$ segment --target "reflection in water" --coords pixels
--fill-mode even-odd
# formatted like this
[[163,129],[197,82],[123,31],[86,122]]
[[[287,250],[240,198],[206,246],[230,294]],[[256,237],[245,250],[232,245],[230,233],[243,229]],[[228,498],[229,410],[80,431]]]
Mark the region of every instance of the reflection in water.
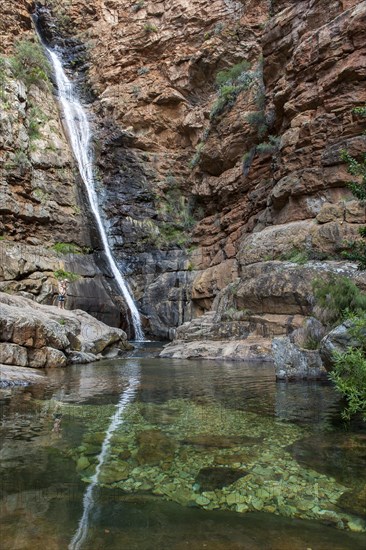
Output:
[[[73,549],[85,539],[85,549],[116,550],[122,548],[141,550],[197,548],[262,550],[269,549],[357,550],[365,547],[365,534],[336,530],[340,525],[361,528],[364,513],[366,440],[364,427],[351,428],[346,433],[339,424],[338,399],[331,386],[321,383],[276,384],[273,371],[269,365],[157,359],[140,352],[138,357],[49,371],[48,386],[1,390],[0,395],[0,507],[2,550],[45,548],[65,550],[74,537]],[[296,517],[320,517],[326,504],[325,520],[331,527]],[[52,431],[57,414],[63,414],[60,433]],[[273,512],[292,517],[277,517]]]
[[94,490],[99,481],[101,469],[103,466],[109,452],[111,437],[123,421],[123,412],[127,404],[134,399],[139,382],[138,374],[136,371],[128,380],[128,386],[122,393],[116,407],[115,411],[109,420],[110,422],[103,441],[100,454],[97,456],[95,472],[92,477],[83,498],[83,514],[80,520],[78,528],[69,546],[69,550],[79,550],[84,542],[87,535],[89,524],[89,517],[94,504]]
[[324,430],[326,425],[331,423],[331,421],[336,419],[339,409],[339,398],[330,384],[326,382],[305,381],[300,383],[296,382],[277,381],[276,386],[276,400],[274,413],[278,418],[302,424],[312,424],[314,429]]

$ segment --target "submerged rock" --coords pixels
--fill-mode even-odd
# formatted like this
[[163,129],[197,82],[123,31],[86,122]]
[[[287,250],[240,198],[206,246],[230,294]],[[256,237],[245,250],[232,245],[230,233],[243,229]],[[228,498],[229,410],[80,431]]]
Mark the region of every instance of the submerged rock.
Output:
[[357,491],[362,484],[366,484],[366,439],[363,435],[351,434],[347,435],[334,433],[336,434],[315,434],[309,437],[297,441],[287,448],[287,449],[300,464],[327,475],[331,475],[339,482],[350,487],[354,483],[355,475],[357,479]]
[[262,442],[262,438],[251,437],[241,436],[228,436],[205,434],[201,434],[190,437],[188,437],[180,442],[185,445],[190,445],[198,447],[215,448],[226,448],[235,447],[239,445],[249,445],[258,444]]
[[127,463],[119,461],[113,461],[103,468],[101,472],[99,480],[101,484],[109,484],[117,482],[128,478],[130,473],[130,469]]
[[349,513],[354,513],[358,514],[366,519],[366,483],[363,483],[358,490],[348,491],[343,494],[340,498],[337,504],[342,509]]
[[137,434],[137,440],[139,447],[136,456],[139,465],[146,464],[154,465],[163,462],[168,462],[173,459],[176,448],[176,443],[169,437],[160,430],[153,429],[151,430],[145,430]]
[[212,491],[216,489],[220,489],[226,486],[230,485],[242,477],[246,476],[249,473],[241,470],[225,467],[207,467],[200,470],[196,478],[196,483],[199,485],[200,491]]

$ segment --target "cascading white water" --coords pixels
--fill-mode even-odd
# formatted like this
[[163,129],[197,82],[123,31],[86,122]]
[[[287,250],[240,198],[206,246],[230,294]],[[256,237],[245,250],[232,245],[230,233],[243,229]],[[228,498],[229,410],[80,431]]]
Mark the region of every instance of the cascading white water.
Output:
[[89,122],[84,109],[77,97],[75,92],[73,83],[69,80],[64,71],[60,60],[57,54],[53,50],[46,48],[53,65],[55,74],[59,97],[63,110],[73,152],[78,164],[79,171],[86,188],[91,208],[97,224],[105,253],[112,272],[129,308],[131,314],[136,340],[144,340],[144,336],[138,311],[125,282],[117,266],[110,249],[106,232],[102,220],[99,208],[94,179],[93,160],[93,153],[90,145],[91,135]]
[[94,500],[93,496],[94,490],[98,483],[101,470],[108,452],[111,438],[116,429],[123,423],[122,413],[127,405],[131,402],[135,395],[139,382],[138,377],[131,377],[129,380],[129,387],[122,393],[115,412],[110,419],[110,423],[103,442],[101,451],[97,458],[97,464],[95,472],[85,493],[83,499],[83,513],[79,523],[78,528],[71,541],[68,547],[69,550],[79,550],[84,542],[87,535],[89,524],[89,517],[94,505]]

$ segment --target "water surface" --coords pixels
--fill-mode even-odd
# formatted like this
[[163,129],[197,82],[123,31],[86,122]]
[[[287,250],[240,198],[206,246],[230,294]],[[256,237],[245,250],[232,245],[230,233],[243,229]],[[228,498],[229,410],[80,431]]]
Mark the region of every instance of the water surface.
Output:
[[87,521],[86,535],[80,547],[87,549],[181,549],[185,548],[234,549],[362,549],[366,544],[365,528],[366,460],[366,431],[363,425],[343,426],[339,416],[340,403],[332,387],[325,383],[276,383],[271,365],[160,359],[152,357],[155,348],[139,349],[127,359],[49,371],[47,386],[1,390],[0,469],[1,481],[1,549],[68,548],[85,513],[85,494],[95,474],[103,443],[122,396],[127,394],[132,379],[137,381],[131,400],[126,400],[102,462]]

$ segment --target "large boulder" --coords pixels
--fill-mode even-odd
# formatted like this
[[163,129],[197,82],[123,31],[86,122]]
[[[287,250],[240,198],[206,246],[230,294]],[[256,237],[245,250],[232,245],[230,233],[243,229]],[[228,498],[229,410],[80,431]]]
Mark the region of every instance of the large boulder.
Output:
[[50,305],[56,303],[57,285],[55,274],[58,270],[70,272],[76,276],[70,283],[68,290],[67,307],[71,309],[82,309],[108,325],[119,327],[124,323],[126,307],[122,298],[117,297],[110,271],[103,255],[62,253],[57,253],[52,247],[36,246],[6,240],[0,241],[0,256],[2,260],[0,264],[0,291],[32,298],[39,303]]
[[326,377],[326,371],[322,363],[318,350],[310,350],[299,348],[296,344],[292,343],[288,337],[276,338],[272,340],[272,352],[275,366],[276,378],[288,380],[305,379],[309,380],[320,379]]
[[257,361],[258,363],[267,362],[272,362],[271,353],[271,341],[268,339],[257,337],[255,339],[235,340],[197,340],[189,342],[176,340],[167,345],[160,354],[160,357],[166,358],[183,359],[200,359],[238,361]]
[[108,326],[81,310],[70,311],[66,310],[61,310],[53,306],[42,305],[28,298],[0,293],[0,363],[17,366],[38,368],[49,367],[63,367],[70,363],[90,362],[106,356],[116,356],[122,351],[131,348],[127,340],[127,336],[122,330]]
[[361,346],[361,342],[351,335],[349,330],[352,326],[352,320],[347,320],[335,328],[322,339],[319,351],[321,358],[326,369],[330,371],[334,364],[334,352],[342,353],[346,352],[347,348],[351,347],[355,347],[357,348]]

